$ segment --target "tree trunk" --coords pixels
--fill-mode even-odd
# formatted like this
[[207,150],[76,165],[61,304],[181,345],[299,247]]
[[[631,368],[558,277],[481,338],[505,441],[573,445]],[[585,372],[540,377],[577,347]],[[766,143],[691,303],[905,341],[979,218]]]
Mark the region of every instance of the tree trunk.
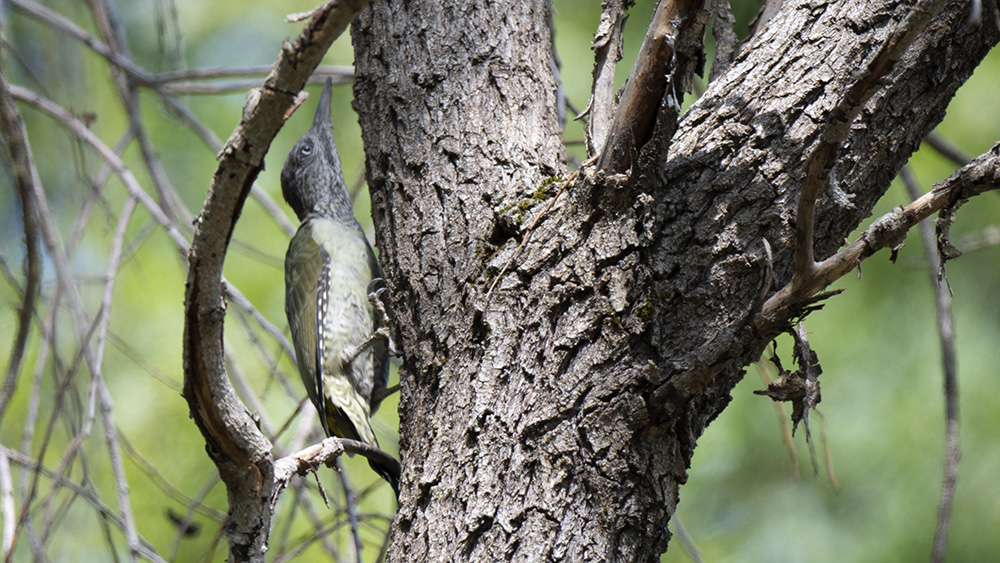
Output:
[[[727,404],[742,371],[792,319],[764,325],[754,322],[768,281],[763,239],[772,246],[775,289],[791,276],[796,204],[805,173],[803,163],[854,76],[911,8],[901,1],[787,2],[682,119],[672,141],[644,152],[623,187],[607,186],[584,171],[528,234],[528,226],[546,209],[567,171],[558,118],[547,2],[419,1],[378,0],[364,10],[352,29],[356,52],[356,104],[363,131],[377,242],[403,344],[400,448],[405,475],[389,560],[655,561],[668,544],[667,527],[699,435]],[[817,212],[815,253],[820,257],[831,255],[869,212],[924,136],[939,122],[950,99],[998,38],[995,2],[985,2],[981,26],[967,25],[969,2],[950,2],[920,34],[855,122],[833,169],[837,184],[853,198],[848,206],[822,197]]]

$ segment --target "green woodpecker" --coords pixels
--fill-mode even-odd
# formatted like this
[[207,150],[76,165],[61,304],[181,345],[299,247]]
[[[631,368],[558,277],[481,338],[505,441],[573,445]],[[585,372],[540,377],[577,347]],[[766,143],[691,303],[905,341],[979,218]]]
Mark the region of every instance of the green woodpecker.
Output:
[[[357,440],[377,447],[378,443],[370,422],[370,416],[377,408],[386,386],[389,372],[388,344],[384,339],[370,340],[380,323],[369,297],[369,285],[382,276],[374,252],[352,210],[352,201],[344,179],[333,135],[331,112],[332,81],[328,80],[321,95],[312,126],[297,142],[288,155],[281,172],[282,196],[302,221],[289,246],[285,261],[286,311],[300,373],[309,396],[319,413],[322,425],[327,435]],[[372,468],[390,483],[398,496],[398,481],[386,467],[370,461]],[[348,359],[363,346],[363,351]]]

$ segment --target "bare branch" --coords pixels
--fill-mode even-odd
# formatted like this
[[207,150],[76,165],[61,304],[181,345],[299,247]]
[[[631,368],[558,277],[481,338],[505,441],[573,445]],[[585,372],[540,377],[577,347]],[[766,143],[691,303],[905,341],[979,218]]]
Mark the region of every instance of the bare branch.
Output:
[[37,214],[31,194],[36,190],[35,186],[39,181],[25,127],[21,114],[13,100],[4,69],[0,69],[0,129],[13,164],[14,181],[21,207],[26,252],[25,261],[25,272],[26,280],[22,295],[16,334],[12,346],[4,379],[0,392],[0,421],[5,413],[9,401],[15,391],[32,318],[39,292],[42,269],[38,235]]
[[980,156],[947,179],[937,184],[932,190],[904,208],[898,208],[876,220],[858,239],[834,255],[812,266],[810,275],[800,279],[798,284],[790,283],[774,294],[764,303],[758,322],[777,321],[787,317],[793,309],[853,269],[856,265],[882,248],[898,246],[910,228],[939,210],[960,200],[965,200],[987,191],[1000,189],[1000,142],[989,151]]
[[12,557],[13,552],[16,517],[13,490],[13,483],[8,458],[4,450],[0,450],[0,514],[3,518],[2,540],[0,538],[0,549],[5,559]]
[[111,168],[121,180],[130,196],[136,198],[162,227],[180,249],[187,248],[187,241],[156,201],[151,198],[139,184],[132,172],[127,168],[119,156],[70,111],[30,90],[11,84],[11,93],[15,99],[29,104],[47,114],[69,129],[73,134],[92,147]]
[[806,160],[806,177],[798,202],[796,214],[794,268],[791,281],[767,302],[772,303],[778,295],[790,293],[801,294],[802,286],[814,286],[819,277],[817,264],[813,254],[813,234],[815,210],[819,194],[837,189],[833,183],[832,170],[837,153],[850,131],[850,126],[865,104],[884,84],[883,80],[893,69],[909,45],[934,14],[938,13],[944,4],[944,0],[924,0],[911,9],[901,23],[886,37],[881,47],[847,89],[837,106],[831,111],[819,140]]
[[[219,522],[224,522],[226,513],[205,504],[203,497],[192,497],[170,482],[159,470],[154,464],[143,456],[119,430],[120,440],[124,451],[139,468],[144,473],[148,476],[151,482],[168,496],[179,502],[184,503],[192,507],[191,513],[197,512]],[[210,482],[218,482],[217,477]]]
[[[222,78],[251,77],[266,77],[274,68],[270,65],[254,65],[256,66],[217,67],[186,69],[162,72],[154,75],[154,81],[165,86],[177,82]],[[335,65],[319,65],[308,81],[311,84],[323,84],[328,76],[332,78],[334,83],[348,83],[353,80],[354,72],[352,67]]]
[[[15,99],[32,105],[55,119],[95,150],[121,179],[129,195],[139,201],[167,233],[181,252],[188,252],[189,246],[186,240],[173,222],[152,197],[147,194],[115,151],[106,145],[82,122],[70,111],[30,90],[12,84],[9,89]],[[291,344],[280,329],[261,315],[247,298],[235,286],[226,283],[227,294],[235,303],[249,312],[251,316],[264,330],[278,341],[286,352],[294,359],[294,354]]]
[[[92,390],[96,390],[114,475],[119,494],[119,508],[127,541],[134,560],[141,550],[138,534],[131,511],[127,485],[121,461],[111,408],[110,396],[103,381],[101,360],[91,346],[89,339],[92,331],[87,329],[88,323],[79,289],[72,277],[67,256],[63,253],[55,223],[48,205],[45,194],[40,185],[36,184],[33,195],[35,207],[39,212],[41,230],[48,252],[54,263],[60,286],[67,296],[71,313],[81,346],[81,352],[90,370],[92,378]],[[89,428],[85,425],[84,430],[73,439],[76,444]]]
[[303,476],[323,465],[332,465],[340,455],[346,452],[361,455],[367,459],[380,464],[387,469],[398,479],[400,475],[400,466],[398,461],[387,453],[376,447],[359,441],[335,437],[329,437],[322,441],[274,462],[274,481],[275,485],[271,499],[271,507],[275,504],[280,493],[288,484],[294,475]]
[[[207,482],[202,487],[198,494],[194,496],[188,504],[188,509],[181,519],[182,524],[191,521],[195,512],[204,506],[204,500],[220,480],[219,476],[216,474],[211,476]],[[179,528],[172,547],[170,561],[176,561],[180,543],[185,535],[183,529]]]
[[[187,219],[192,213],[187,209],[168,176],[150,140],[142,115],[137,89],[139,84],[130,74],[119,67],[111,66],[111,74],[120,100],[123,106],[147,170],[157,193],[160,205],[178,229],[189,230],[190,224]],[[128,60],[133,59],[115,6],[109,0],[87,0],[105,42],[115,55]]]
[[336,471],[344,493],[345,508],[349,523],[354,546],[355,556],[357,563],[363,563],[363,546],[360,535],[358,524],[358,518],[356,508],[357,498],[346,476],[339,458],[336,461]]
[[97,39],[74,23],[60,14],[29,0],[9,0],[9,4],[16,9],[40,22],[45,24],[74,39],[79,41],[95,52],[104,57],[112,64],[128,73],[134,80],[143,85],[148,86],[153,84],[151,75],[137,65],[129,58],[112,49],[106,44]]
[[[101,516],[119,528],[124,529],[124,520],[91,491],[70,480],[56,474],[42,466],[39,462],[24,454],[0,445],[0,455],[6,456],[9,460],[46,478],[61,486],[71,490],[77,495],[95,508]],[[165,562],[162,558],[156,554],[155,550],[147,540],[140,538],[138,554],[154,562]]]
[[[71,21],[57,13],[28,0],[13,0],[10,4],[24,13],[70,37],[79,41],[99,55],[106,58],[113,66],[123,71],[133,85],[151,88],[158,94],[167,107],[192,129],[213,151],[220,151],[223,145],[220,139],[188,109],[173,96],[165,85],[184,76],[184,72],[166,73],[152,75],[134,63],[128,54],[114,49],[91,35]],[[294,232],[294,227],[268,194],[254,187],[253,192],[254,196],[284,230],[290,234]],[[328,66],[322,67],[324,74],[345,80],[346,71],[340,67]],[[165,173],[155,165],[151,171],[158,186],[166,186]],[[148,145],[143,151],[146,162],[156,162],[155,154]],[[181,207],[179,197],[170,196],[177,206]],[[241,69],[253,71],[255,67]],[[196,78],[199,71],[192,71]],[[186,220],[183,224],[186,230],[187,224]],[[212,75],[208,71],[203,74]]]

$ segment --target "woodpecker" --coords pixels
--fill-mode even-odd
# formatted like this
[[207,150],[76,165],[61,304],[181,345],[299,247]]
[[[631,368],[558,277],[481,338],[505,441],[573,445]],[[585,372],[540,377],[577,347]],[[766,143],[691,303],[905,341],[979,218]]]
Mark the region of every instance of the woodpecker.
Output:
[[[379,406],[389,375],[388,345],[385,339],[370,340],[384,320],[376,315],[368,293],[373,280],[380,280],[381,272],[373,250],[353,213],[351,196],[345,183],[334,139],[331,115],[332,80],[327,80],[319,101],[312,126],[297,142],[288,155],[281,171],[282,195],[302,223],[290,242],[285,261],[286,311],[300,374],[310,398],[319,413],[322,426],[327,435],[357,440],[377,447],[378,443],[370,422],[370,416]],[[369,460],[372,469],[388,481],[398,496],[398,482],[390,468]]]

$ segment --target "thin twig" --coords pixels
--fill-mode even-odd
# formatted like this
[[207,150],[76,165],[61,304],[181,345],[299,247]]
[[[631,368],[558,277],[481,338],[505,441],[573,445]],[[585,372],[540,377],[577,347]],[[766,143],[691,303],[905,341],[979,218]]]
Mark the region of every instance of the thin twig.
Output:
[[[225,512],[206,505],[203,497],[192,497],[170,482],[155,465],[143,456],[119,430],[120,440],[124,451],[142,472],[149,478],[152,483],[169,497],[192,508],[192,515],[196,512],[213,519],[218,522],[223,522],[226,516]],[[217,476],[208,482],[213,486],[218,482]]]
[[71,38],[75,39],[108,60],[112,64],[120,68],[130,74],[134,80],[143,85],[149,85],[153,83],[151,75],[133,62],[130,58],[121,55],[71,21],[60,14],[29,0],[7,0],[8,4],[25,14]]
[[[82,317],[76,285],[71,278],[66,257],[61,251],[62,247],[55,232],[54,220],[48,207],[27,139],[22,117],[12,98],[12,87],[6,80],[5,75],[0,74],[0,98],[5,134],[9,135],[8,142],[19,168],[23,168],[18,173],[28,201],[24,208],[32,210],[40,233],[56,266],[61,290],[70,295],[77,328],[81,329],[87,323]],[[28,494],[24,497],[24,504],[18,524],[27,522],[28,508],[36,490],[38,474],[32,478]],[[41,448],[43,452],[51,432],[48,432]],[[91,362],[92,371],[99,369]]]
[[[266,76],[271,70],[271,66],[260,65],[252,67],[237,67],[194,69],[157,74],[152,77],[158,84],[154,89],[160,94],[191,95],[223,94],[233,92],[244,92],[260,85],[260,77]],[[349,66],[341,66],[326,65],[317,68],[309,80],[310,84],[323,84],[328,76],[335,84],[350,84],[354,79],[353,68]],[[241,80],[218,81],[210,83],[198,82],[198,80],[226,78],[247,77]]]
[[[116,526],[123,529],[125,525],[120,515],[116,514],[113,509],[106,504],[93,492],[76,484],[71,480],[58,476],[31,457],[0,444],[0,452],[12,462],[17,464],[52,481],[62,487],[67,488],[94,507],[101,516],[106,518]],[[153,561],[165,563],[163,559],[156,554],[154,548],[147,540],[140,538],[139,554]]]
[[81,121],[72,112],[28,89],[11,84],[11,93],[15,99],[29,104],[45,113],[67,128],[75,135],[94,149],[114,171],[124,185],[129,195],[136,198],[153,216],[180,249],[186,249],[188,244],[184,237],[158,204],[144,191],[132,173],[114,151],[106,145]]
[[13,556],[14,537],[16,518],[13,491],[13,483],[8,458],[4,450],[0,450],[0,514],[3,520],[2,540],[0,540],[0,549],[5,559]]
[[[119,67],[112,65],[110,69],[112,78],[132,131],[139,147],[141,156],[159,199],[160,206],[178,229],[191,231],[189,219],[193,214],[186,207],[169,178],[152,144],[143,119],[137,89],[139,85],[130,74]],[[115,55],[123,59],[132,60],[132,55],[121,23],[114,5],[107,0],[87,0],[103,39]]]
[[[784,407],[784,403],[779,401],[772,401],[778,417],[779,425],[783,443],[788,453],[792,478],[795,479],[800,479],[799,460],[793,435],[788,423],[789,419]],[[765,362],[761,359],[756,364],[759,375],[766,386],[770,386],[774,381]]]
[[126,234],[129,224],[136,207],[136,198],[128,197],[121,210],[118,224],[113,239],[105,276],[105,288],[96,320],[99,324],[97,331],[97,341],[95,355],[96,360],[99,365],[103,365],[104,354],[107,337],[114,286],[116,281]]
[[355,557],[357,563],[363,563],[363,546],[360,535],[357,516],[356,507],[357,500],[345,473],[341,461],[338,457],[335,469],[341,484],[344,493],[345,509],[347,516],[354,545]]
[[[30,90],[11,84],[11,93],[15,99],[29,104],[41,110],[65,126],[73,133],[93,148],[107,163],[121,180],[130,196],[135,197],[169,235],[181,253],[187,254],[189,247],[187,241],[156,201],[152,199],[138,183],[131,171],[126,167],[118,155],[104,143],[71,112]],[[281,330],[261,315],[246,297],[232,284],[226,282],[227,294],[233,302],[247,310],[266,332],[276,339],[289,354],[294,357],[292,346]]]
[[[308,521],[308,525],[317,530],[321,530],[325,527],[324,520],[320,515],[315,504],[315,496],[310,494],[310,481],[303,479],[299,479],[294,481],[293,487],[296,492],[295,499],[302,511],[306,516]],[[317,538],[323,545],[324,550],[331,554],[338,553],[337,545],[335,543],[335,539],[330,532],[325,534],[318,534]],[[332,521],[338,519],[344,511],[340,507],[336,507],[334,511],[326,518],[326,522]]]
[[[190,501],[187,509],[181,520],[182,522],[190,522],[193,518],[194,514],[200,507],[204,506],[205,499],[220,481],[219,474],[213,474]],[[181,541],[185,537],[184,530],[179,527],[172,546],[169,561],[176,561]],[[224,526],[225,518],[219,522],[221,526]],[[214,549],[210,551],[214,552]]]
[[294,475],[303,475],[322,465],[331,463],[344,452],[358,454],[369,460],[377,462],[398,479],[400,469],[399,462],[390,455],[377,447],[358,441],[344,438],[330,437],[317,444],[312,445],[300,451],[275,461],[275,491],[272,497],[272,507],[276,501],[281,491]]
[[74,327],[81,342],[81,350],[96,385],[102,418],[104,425],[116,483],[119,489],[119,509],[122,513],[125,535],[131,554],[136,558],[139,548],[138,537],[127,493],[127,486],[124,481],[124,470],[120,466],[120,455],[117,449],[109,396],[103,382],[102,367],[88,341],[89,325],[77,283],[73,279],[67,256],[63,251],[55,221],[48,204],[46,196],[40,185],[36,185],[33,193],[34,203],[38,213],[40,227],[47,250],[55,266],[56,276],[60,286],[66,295]]
[[821,441],[823,450],[824,464],[827,473],[827,477],[834,491],[839,494],[842,489],[839,480],[836,475],[833,464],[833,456],[828,437],[827,426],[827,419],[820,410],[813,409],[820,422],[820,427]]
[[[81,28],[71,21],[59,14],[28,0],[11,0],[10,4],[15,8],[69,37],[75,39],[107,60],[115,67],[124,71],[134,85],[153,89],[170,110],[193,130],[214,152],[222,150],[223,143],[210,128],[206,126],[184,105],[168,92],[162,84],[170,81],[171,73],[152,75],[134,63],[132,59],[113,49]],[[294,228],[291,223],[269,195],[255,185],[252,190],[252,195],[267,210],[269,215],[289,234],[294,233]],[[338,76],[338,67],[320,67],[333,76]]]
[[[941,260],[936,238],[929,224],[921,223],[919,228],[931,277],[931,283],[934,290],[939,338],[942,352],[945,404],[945,458],[938,512],[931,559],[935,563],[944,561],[949,533],[950,521],[958,474],[960,453],[958,383],[954,335],[954,325],[950,292],[942,275]],[[909,167],[904,167],[900,176],[912,200],[920,196],[917,182]]]
[[[153,81],[159,84],[168,84],[187,81],[226,78],[249,77],[265,77],[272,71],[272,65],[256,65],[252,66],[232,67],[214,67],[176,70],[154,74]],[[312,84],[322,84],[328,76],[336,83],[347,83],[353,81],[354,69],[349,66],[327,65],[319,65],[308,82]]]
[[[298,556],[315,542],[329,537],[330,535],[349,523],[345,520],[334,521],[329,525],[318,529],[307,531],[289,543],[293,548],[284,553],[280,553],[275,559],[275,563],[287,563],[291,561],[297,561]],[[328,550],[328,553],[333,557],[336,562],[343,561],[336,550]]]
[[[112,172],[111,168],[107,163],[102,161],[102,165],[95,179],[86,178],[82,180],[89,185],[90,191],[67,237],[66,246],[67,255],[73,255],[84,238],[92,210],[96,203],[100,202],[107,211],[109,219],[112,215],[109,204],[102,191]],[[113,147],[115,154],[121,156],[125,151],[133,139],[132,130],[127,130],[120,140]],[[78,176],[85,176],[82,163],[83,157],[81,148],[80,162]],[[82,144],[79,139],[74,139],[74,147]]]
[[682,522],[679,515],[675,510],[670,519],[672,526],[681,545],[693,563],[702,563],[703,560],[701,552],[695,541]]
[[[39,343],[39,347],[22,435],[21,451],[27,459],[35,439],[35,431],[38,420],[42,381],[52,348],[46,335],[51,332],[54,325],[61,293],[57,291],[52,301],[50,310],[41,323],[42,338]],[[27,466],[23,466],[21,484],[19,492],[23,505],[28,506],[34,497],[38,481],[41,476],[38,472],[32,472]],[[37,560],[42,560],[42,548],[26,510],[22,510],[17,526],[25,526],[30,546]],[[48,443],[47,435],[39,449],[39,456],[43,455]],[[12,560],[12,555],[8,555],[7,561]],[[57,405],[61,395],[55,401]]]

